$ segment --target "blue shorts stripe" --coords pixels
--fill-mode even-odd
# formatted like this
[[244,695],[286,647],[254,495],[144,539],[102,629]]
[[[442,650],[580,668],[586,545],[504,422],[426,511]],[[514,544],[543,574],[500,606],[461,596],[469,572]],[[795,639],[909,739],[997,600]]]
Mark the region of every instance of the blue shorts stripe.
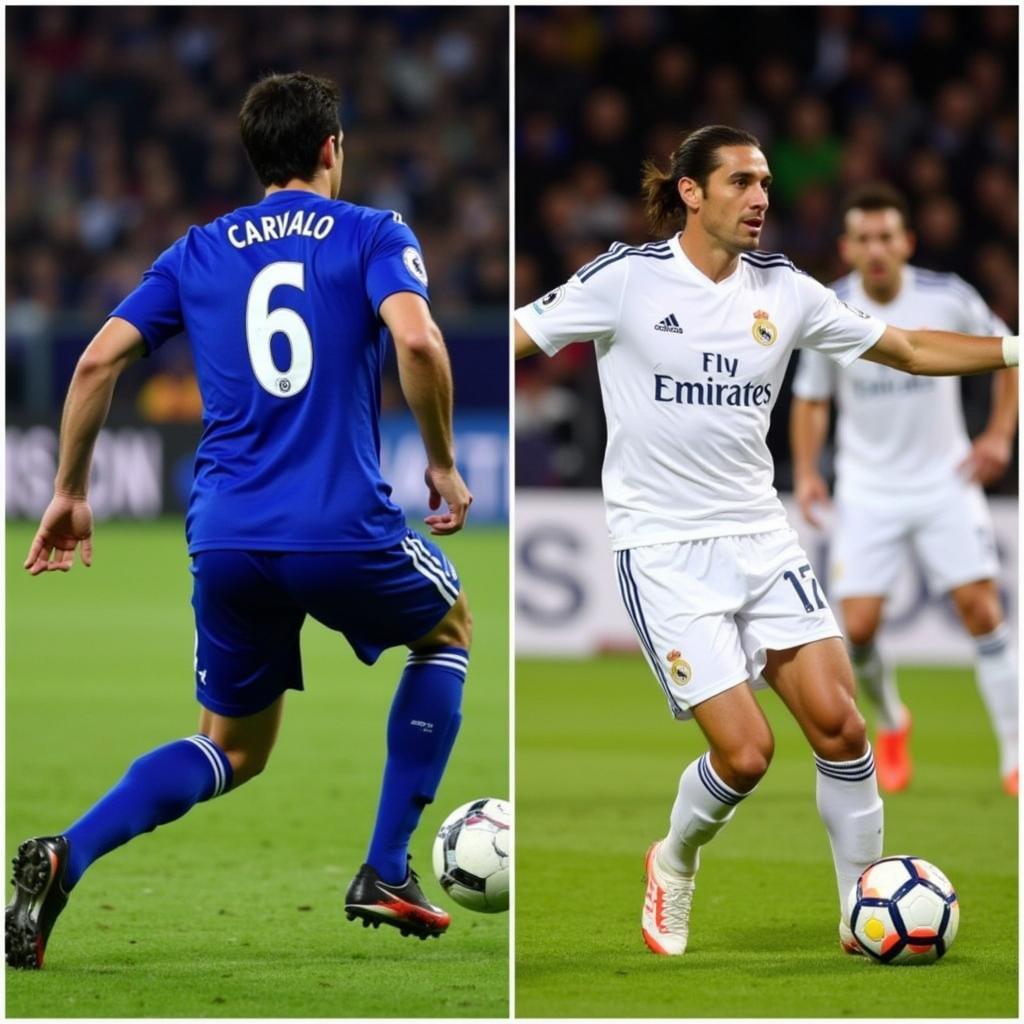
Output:
[[[624,552],[616,552],[617,571],[621,595],[628,614],[647,657],[651,659],[651,651],[641,630],[633,606],[632,597],[629,591],[625,576],[623,560]],[[656,663],[652,666],[657,676],[658,667]]]
[[625,551],[617,553],[618,570],[620,587],[620,591],[629,616],[645,653],[658,680],[670,701],[672,701],[671,693],[668,689],[653,647],[646,632],[641,626],[640,621],[634,601],[634,595],[626,576],[625,561]]
[[421,538],[414,534],[410,534],[407,539],[423,556],[435,565],[442,574],[454,583],[458,581],[453,567],[443,554],[439,556],[430,550],[422,540]]
[[666,696],[673,711],[681,710],[673,696],[645,626],[641,626],[641,618],[638,614],[639,608],[639,600],[635,590],[635,581],[628,577],[627,561],[628,551],[619,551],[616,555],[620,592],[628,614],[654,673]]
[[427,558],[418,547],[413,544],[411,538],[406,538],[401,542],[403,550],[408,554],[415,568],[422,575],[433,582],[438,591],[445,599],[449,605],[453,605],[458,597],[458,591],[438,567],[436,561]]

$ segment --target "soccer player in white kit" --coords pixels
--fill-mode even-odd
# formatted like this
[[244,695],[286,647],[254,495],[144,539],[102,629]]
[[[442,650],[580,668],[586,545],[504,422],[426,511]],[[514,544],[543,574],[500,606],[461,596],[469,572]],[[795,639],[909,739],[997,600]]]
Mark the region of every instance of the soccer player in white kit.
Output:
[[[991,413],[985,430],[971,444],[965,430],[958,379],[913,377],[889,367],[858,362],[842,369],[815,351],[802,352],[794,382],[790,425],[797,501],[805,518],[815,526],[830,496],[817,464],[828,431],[831,397],[838,405],[835,522],[832,539],[829,593],[839,599],[858,688],[877,709],[875,752],[879,783],[884,791],[905,789],[911,774],[909,750],[910,715],[900,698],[892,672],[882,662],[874,642],[887,594],[891,592],[906,553],[915,552],[933,591],[949,595],[976,648],[976,677],[998,741],[1003,789],[1014,796],[1018,788],[1017,671],[995,579],[998,569],[992,524],[980,485],[1000,478],[1010,461],[1017,426],[1018,370],[1006,368],[994,375]],[[908,264],[914,246],[905,198],[890,186],[879,184],[858,189],[845,203],[840,252],[854,272],[832,285],[838,295],[869,314],[908,328],[923,326],[999,336],[1009,331],[973,288],[955,275],[930,272]]]
[[553,354],[574,340],[594,340],[608,430],[603,487],[622,596],[650,665],[676,718],[696,718],[710,749],[682,772],[667,836],[649,848],[642,934],[652,952],[676,956],[685,951],[700,848],[722,828],[769,767],[774,739],[752,691],[767,681],[795,716],[815,753],[818,805],[832,844],[840,899],[843,948],[855,947],[841,908],[857,877],[882,851],[883,812],[865,727],[854,701],[854,680],[840,631],[772,486],[772,461],[764,438],[792,348],[821,350],[844,366],[860,356],[920,374],[982,373],[1016,361],[1016,340],[900,330],[846,305],[783,256],[756,252],[768,206],[769,166],[754,136],[726,126],[709,126],[691,133],[673,153],[668,174],[648,163],[644,181],[648,212],[655,230],[674,233],[668,240],[632,247],[619,243],[577,272],[565,285],[516,310],[516,355]]

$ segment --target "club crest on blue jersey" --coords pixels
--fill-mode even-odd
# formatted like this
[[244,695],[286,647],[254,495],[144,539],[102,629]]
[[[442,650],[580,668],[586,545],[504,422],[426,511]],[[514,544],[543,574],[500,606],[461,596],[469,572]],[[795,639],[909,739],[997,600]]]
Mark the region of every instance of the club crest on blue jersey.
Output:
[[531,305],[533,309],[539,316],[558,305],[564,296],[564,285],[559,287],[547,293]]
[[683,659],[680,651],[674,649],[666,654],[666,659],[669,663],[670,671],[673,681],[680,685],[684,685],[691,681],[693,675],[691,666],[687,661]]
[[425,286],[428,282],[427,273],[420,254],[413,246],[407,246],[402,253],[403,262],[406,268],[415,279]]
[[768,313],[763,310],[756,310],[754,314],[754,322],[752,326],[752,335],[757,343],[765,347],[769,347],[776,341],[778,334],[778,328],[770,321]]

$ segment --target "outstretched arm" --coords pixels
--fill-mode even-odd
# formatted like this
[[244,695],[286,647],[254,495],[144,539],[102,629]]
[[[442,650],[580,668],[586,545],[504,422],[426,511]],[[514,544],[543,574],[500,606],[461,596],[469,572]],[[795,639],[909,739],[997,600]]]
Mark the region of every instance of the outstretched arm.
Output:
[[536,354],[541,350],[518,322],[519,321],[515,321],[515,338],[514,342],[515,346],[514,351],[516,360]]
[[829,504],[828,488],[818,469],[821,451],[828,433],[830,414],[830,404],[828,399],[806,399],[794,397],[791,404],[790,427],[790,445],[793,461],[795,497],[804,519],[816,528],[822,525],[816,514],[816,509]]
[[451,534],[463,528],[472,498],[456,467],[452,421],[453,390],[449,360],[441,332],[431,317],[428,305],[420,295],[410,292],[398,292],[387,297],[380,305],[380,315],[391,332],[395,344],[402,391],[416,419],[426,452],[428,464],[425,477],[429,492],[429,507],[436,512],[444,499],[449,512],[427,516],[424,520],[435,534]]
[[942,331],[920,330],[911,331],[888,326],[876,344],[862,354],[862,358],[917,375],[939,376],[968,375],[997,370],[1018,365],[1018,338],[981,337]]
[[92,563],[92,514],[87,499],[90,468],[95,442],[108,414],[115,385],[121,373],[145,351],[142,336],[133,324],[113,316],[101,328],[80,357],[69,388],[62,417],[59,462],[52,501],[44,513],[24,565],[33,576],[48,571],[68,571],[73,564],[75,547],[81,542],[81,560],[87,567]]

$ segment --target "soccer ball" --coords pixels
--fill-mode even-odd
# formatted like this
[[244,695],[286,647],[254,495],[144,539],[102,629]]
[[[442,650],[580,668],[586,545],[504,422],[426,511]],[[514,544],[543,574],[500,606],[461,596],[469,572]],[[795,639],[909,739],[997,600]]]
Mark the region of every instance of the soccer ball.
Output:
[[433,848],[433,864],[435,875],[443,888],[453,900],[466,908],[487,913],[507,911],[509,904],[509,843],[511,812],[508,802],[496,799],[481,798],[462,805],[450,814],[439,829]]
[[887,964],[925,964],[934,962],[943,956],[955,940],[959,922],[959,906],[956,893],[946,876],[935,866],[919,858],[901,855],[887,857],[874,862],[864,871],[851,891],[848,901],[850,927],[861,949],[874,961]]

